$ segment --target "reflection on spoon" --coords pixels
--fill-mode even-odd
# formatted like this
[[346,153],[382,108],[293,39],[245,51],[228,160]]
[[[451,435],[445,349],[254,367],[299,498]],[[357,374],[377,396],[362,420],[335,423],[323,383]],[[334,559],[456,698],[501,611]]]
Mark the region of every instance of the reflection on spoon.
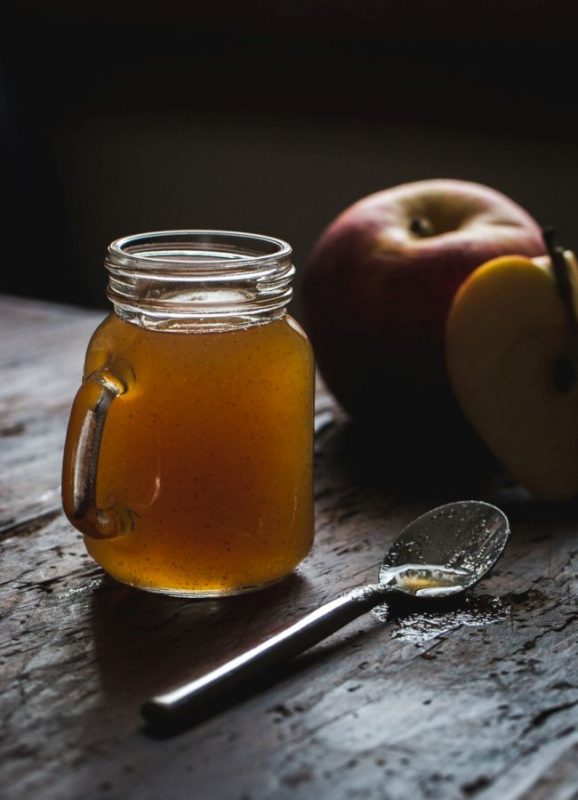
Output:
[[463,591],[466,585],[471,581],[472,573],[464,569],[456,569],[439,565],[419,564],[408,564],[389,568],[380,575],[380,582],[383,586],[393,589],[397,589],[414,595],[418,597],[437,597]]

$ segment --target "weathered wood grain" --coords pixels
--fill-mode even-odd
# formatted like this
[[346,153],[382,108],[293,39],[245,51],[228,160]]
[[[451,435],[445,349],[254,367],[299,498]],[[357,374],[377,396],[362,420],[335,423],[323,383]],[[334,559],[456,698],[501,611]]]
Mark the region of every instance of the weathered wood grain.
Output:
[[[137,707],[147,696],[217,664],[348,587],[374,578],[382,553],[406,521],[453,494],[405,497],[372,485],[352,460],[348,424],[321,415],[316,454],[317,543],[296,575],[265,592],[218,601],[185,601],[137,592],[109,580],[85,553],[81,539],[61,515],[59,501],[60,460],[68,410],[79,379],[86,343],[99,318],[94,313],[7,298],[0,301],[0,534],[2,547],[0,660],[1,694],[0,795],[7,798],[205,798],[241,800],[341,798],[475,798],[479,800],[566,800],[577,796],[578,714],[578,507],[574,504],[549,507],[530,502],[517,488],[478,492],[504,506],[513,524],[513,539],[495,572],[464,603],[441,605],[435,613],[420,607],[397,609],[387,624],[381,611],[358,621],[299,658],[247,687],[233,703],[179,734],[163,738],[143,729]],[[330,407],[330,400],[319,390],[319,406]]]

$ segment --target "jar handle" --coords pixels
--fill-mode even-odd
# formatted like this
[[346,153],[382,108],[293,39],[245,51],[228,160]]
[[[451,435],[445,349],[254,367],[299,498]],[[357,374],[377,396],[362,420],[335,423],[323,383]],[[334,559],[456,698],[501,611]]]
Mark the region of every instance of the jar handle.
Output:
[[76,395],[71,412],[64,457],[62,482],[65,512],[72,524],[88,536],[99,539],[115,537],[134,527],[134,513],[126,507],[116,504],[106,508],[98,508],[97,503],[97,482],[99,459],[103,433],[109,409],[114,399],[126,393],[135,376],[132,368],[124,359],[114,356],[103,366],[86,377]]

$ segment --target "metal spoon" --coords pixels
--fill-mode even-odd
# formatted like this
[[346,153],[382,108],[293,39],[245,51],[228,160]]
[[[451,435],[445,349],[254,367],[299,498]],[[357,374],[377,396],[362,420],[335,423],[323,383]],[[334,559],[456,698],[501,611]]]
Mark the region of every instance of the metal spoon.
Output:
[[510,532],[508,519],[500,509],[482,501],[460,501],[441,506],[422,515],[406,526],[385,557],[380,568],[378,583],[353,588],[260,644],[204,675],[146,702],[141,709],[144,718],[153,723],[166,723],[189,717],[204,709],[220,695],[263,670],[298,654],[397,593],[423,598],[439,598],[465,591],[482,579],[493,566],[503,551]]

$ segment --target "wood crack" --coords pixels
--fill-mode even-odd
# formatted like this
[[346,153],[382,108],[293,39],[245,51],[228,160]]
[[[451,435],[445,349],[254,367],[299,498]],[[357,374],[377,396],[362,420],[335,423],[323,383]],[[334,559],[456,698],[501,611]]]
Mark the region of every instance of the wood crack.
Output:
[[[519,655],[527,655],[528,650],[533,649],[540,640],[551,634],[560,633],[570,626],[574,622],[578,620],[578,612],[572,612],[565,617],[563,622],[559,625],[551,625],[539,632],[529,639],[519,648],[510,652],[507,657],[510,660]],[[489,664],[494,664],[503,661],[503,657],[497,657],[490,660]],[[555,611],[558,606],[553,605],[544,610],[547,612]]]
[[527,735],[532,729],[540,727],[552,716],[566,710],[576,707],[578,704],[578,699],[577,701],[565,703],[554,706],[544,709],[534,716],[527,727],[522,733],[521,736]]
[[0,525],[0,538],[6,538],[10,536],[26,536],[34,533],[60,516],[63,512],[61,507],[57,506],[40,513],[16,522],[12,520],[4,525]]

